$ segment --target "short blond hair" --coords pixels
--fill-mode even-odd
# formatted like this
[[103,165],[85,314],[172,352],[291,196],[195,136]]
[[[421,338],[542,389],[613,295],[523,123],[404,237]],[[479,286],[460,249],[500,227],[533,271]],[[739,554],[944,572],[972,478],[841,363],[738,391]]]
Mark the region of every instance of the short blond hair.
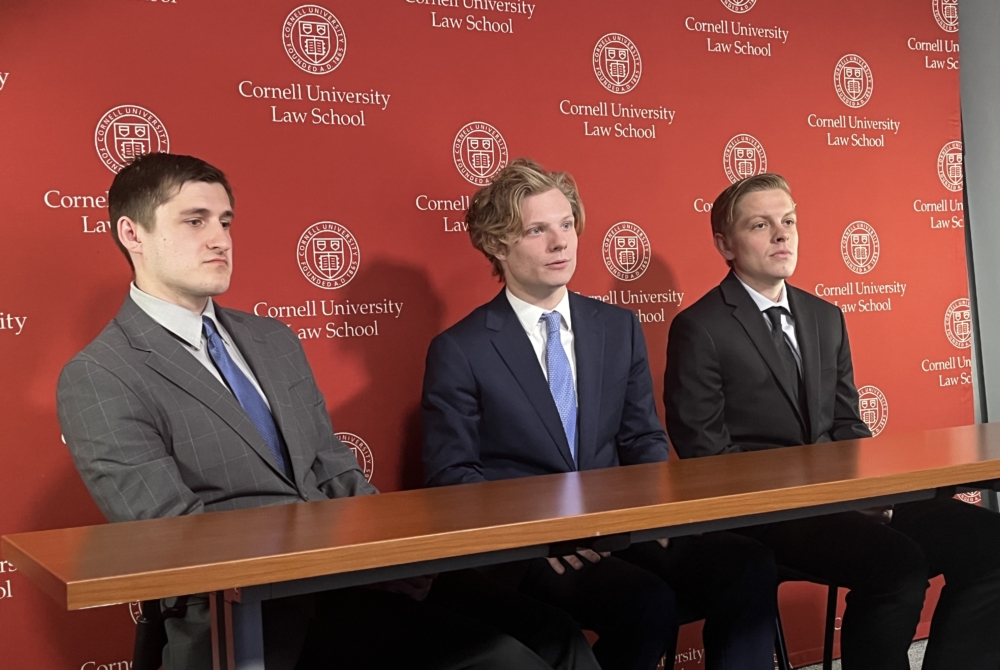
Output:
[[507,251],[523,234],[523,224],[521,210],[523,200],[527,197],[558,189],[570,203],[577,235],[582,235],[585,225],[585,214],[575,181],[570,174],[563,172],[550,172],[531,159],[518,158],[498,172],[490,184],[478,190],[472,198],[465,219],[473,246],[487,257],[493,265],[493,275],[504,281],[503,268],[496,255]]
[[735,214],[739,201],[746,195],[750,193],[771,190],[781,190],[791,196],[790,186],[782,176],[774,173],[764,173],[743,179],[731,185],[720,194],[713,203],[710,216],[713,235],[720,234],[725,238],[729,240],[735,221]]

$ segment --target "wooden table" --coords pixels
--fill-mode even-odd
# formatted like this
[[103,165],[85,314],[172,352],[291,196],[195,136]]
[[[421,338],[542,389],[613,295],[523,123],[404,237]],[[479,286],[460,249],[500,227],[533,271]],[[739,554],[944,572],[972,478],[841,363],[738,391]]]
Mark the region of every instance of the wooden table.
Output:
[[410,576],[563,553],[576,546],[613,550],[635,541],[697,533],[954,494],[955,486],[987,487],[1000,478],[1000,424],[983,424],[909,434],[707,458],[200,515],[9,535],[2,538],[1,555],[58,602],[72,610],[196,593],[210,593],[215,615],[213,626],[219,668],[263,669],[260,605],[262,600]]

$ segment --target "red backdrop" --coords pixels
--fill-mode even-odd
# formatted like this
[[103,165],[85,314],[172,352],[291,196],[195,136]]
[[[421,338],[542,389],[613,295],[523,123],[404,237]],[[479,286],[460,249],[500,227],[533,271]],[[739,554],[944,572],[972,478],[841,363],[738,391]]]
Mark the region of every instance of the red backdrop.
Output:
[[[0,265],[0,356],[3,360],[0,534],[101,522],[60,440],[53,396],[61,366],[114,316],[126,293],[129,269],[108,235],[105,196],[116,168],[135,151],[167,150],[198,155],[226,170],[236,191],[235,279],[223,305],[280,317],[300,334],[333,416],[383,492],[420,485],[418,404],[424,357],[429,339],[498,291],[486,260],[472,249],[460,223],[467,197],[505,161],[522,155],[576,175],[589,215],[573,289],[641,312],[659,397],[670,319],[719,281],[727,269],[711,245],[708,205],[732,178],[766,169],[786,175],[799,205],[801,262],[793,283],[841,304],[847,315],[865,416],[874,429],[896,432],[968,423],[973,419],[962,207],[957,25],[955,0],[813,3],[790,0],[607,1],[381,0],[367,3],[321,0],[322,8],[291,1],[183,0],[4,0],[0,15],[0,196],[4,243]],[[130,658],[132,622],[126,607],[64,613],[6,563],[0,563],[0,654],[5,667],[98,670]],[[821,598],[814,587],[791,585],[781,595],[795,660],[816,659],[821,641]],[[677,668],[701,668],[697,630],[683,636]]]

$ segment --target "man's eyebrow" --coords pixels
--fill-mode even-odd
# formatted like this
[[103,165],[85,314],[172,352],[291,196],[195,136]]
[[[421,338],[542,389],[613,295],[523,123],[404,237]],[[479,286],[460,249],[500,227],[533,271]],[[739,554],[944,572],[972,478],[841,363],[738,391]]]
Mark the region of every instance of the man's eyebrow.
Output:
[[[537,221],[533,222],[524,224],[525,228],[537,227],[539,226],[548,225],[552,222],[546,221]],[[575,221],[575,217],[571,212],[562,217],[559,217],[557,225],[569,221]]]
[[[189,208],[191,209],[182,210],[180,213],[181,216],[190,216],[195,215],[202,216],[206,216],[210,214],[210,210],[206,208]],[[232,218],[235,214],[230,210],[226,210],[220,214],[220,218]]]

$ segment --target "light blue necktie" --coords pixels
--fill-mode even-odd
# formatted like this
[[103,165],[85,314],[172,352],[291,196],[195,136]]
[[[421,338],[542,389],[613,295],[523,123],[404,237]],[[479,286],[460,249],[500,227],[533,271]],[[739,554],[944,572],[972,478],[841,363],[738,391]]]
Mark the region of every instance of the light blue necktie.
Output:
[[545,321],[547,329],[546,363],[549,387],[556,405],[567,439],[570,451],[575,463],[576,461],[576,438],[577,406],[576,395],[569,358],[562,344],[560,334],[561,316],[557,311],[542,314],[541,319]]
[[251,382],[235,363],[228,353],[223,340],[212,320],[203,316],[203,323],[210,356],[231,390],[266,443],[279,468],[291,479],[292,475],[288,467],[287,450],[269,409],[260,394]]

